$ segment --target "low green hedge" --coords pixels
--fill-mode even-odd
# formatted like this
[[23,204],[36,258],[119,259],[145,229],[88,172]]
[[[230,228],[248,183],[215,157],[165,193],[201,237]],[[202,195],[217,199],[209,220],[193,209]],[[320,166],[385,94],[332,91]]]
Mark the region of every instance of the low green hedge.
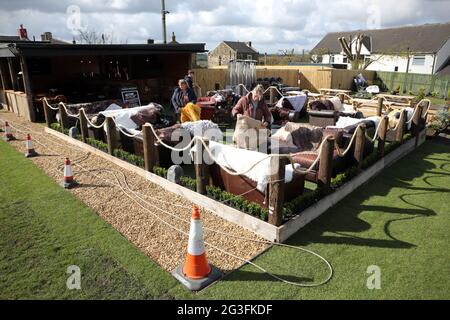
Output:
[[56,131],[60,132],[64,134],[69,135],[69,129],[64,128],[63,130],[62,126],[58,123],[52,123],[51,126],[52,129]]
[[86,143],[91,146],[100,150],[107,153],[108,151],[108,147],[107,143],[105,143],[101,141],[97,140],[93,138],[86,138]]
[[132,164],[141,168],[145,168],[144,158],[140,156],[133,154],[132,154],[121,149],[116,149],[113,151],[113,155],[118,158]]

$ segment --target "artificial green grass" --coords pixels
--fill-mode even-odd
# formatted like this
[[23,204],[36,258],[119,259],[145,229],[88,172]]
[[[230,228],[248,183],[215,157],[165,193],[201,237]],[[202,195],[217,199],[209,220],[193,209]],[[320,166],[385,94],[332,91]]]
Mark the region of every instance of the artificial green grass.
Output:
[[[165,272],[80,201],[55,183],[39,169],[4,142],[0,143],[0,299],[132,299],[173,298],[167,291],[178,284],[169,274]],[[68,278],[67,269],[69,265],[78,265],[81,270],[81,290],[67,290],[66,283]]]
[[[393,166],[385,170],[381,175],[353,193],[296,234],[287,242],[292,245],[306,246],[327,258],[335,267],[335,275],[327,285],[315,288],[301,288],[290,286],[274,281],[251,266],[247,266],[237,271],[224,281],[201,293],[202,298],[292,299],[450,299],[450,216],[448,205],[450,198],[450,146],[428,142]],[[319,282],[325,275],[326,269],[318,259],[304,253],[296,253],[290,249],[276,247],[259,258],[255,262],[290,280],[314,279]],[[368,276],[367,269],[371,264],[381,267],[381,289],[369,290],[366,285]]]
[[[307,247],[326,257],[335,269],[335,275],[329,283],[317,288],[300,288],[278,282],[251,266],[247,266],[231,274],[221,281],[197,294],[192,294],[149,259],[94,213],[68,192],[63,190],[30,162],[4,142],[0,142],[0,298],[99,299],[121,298],[126,299],[156,298],[245,299],[450,299],[450,255],[449,218],[450,146],[428,142],[355,192],[293,236],[287,243]],[[271,271],[292,281],[319,281],[325,277],[327,270],[321,261],[311,255],[284,248],[274,247],[254,261]],[[68,265],[77,265],[81,268],[82,290],[69,291],[66,287]],[[370,264],[381,267],[381,290],[369,290],[365,284],[369,275],[365,272]]]

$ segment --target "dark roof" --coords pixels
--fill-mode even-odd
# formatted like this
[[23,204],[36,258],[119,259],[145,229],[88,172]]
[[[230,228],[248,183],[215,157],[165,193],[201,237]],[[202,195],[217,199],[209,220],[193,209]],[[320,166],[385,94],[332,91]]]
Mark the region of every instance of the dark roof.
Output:
[[10,36],[0,35],[0,42],[2,43],[9,42],[20,41],[20,37],[18,36]]
[[10,53],[17,56],[21,55],[26,56],[50,56],[91,55],[133,55],[159,53],[188,53],[205,52],[205,44],[201,43],[177,44],[99,44],[101,45],[57,43],[41,42],[26,41],[24,42],[18,42],[0,46],[0,56],[5,56]]
[[341,48],[338,40],[339,36],[348,38],[350,35],[354,35],[361,33],[371,38],[370,42],[372,47],[371,52],[379,52],[383,53],[390,52],[405,52],[409,47],[409,51],[415,53],[436,53],[445,43],[450,37],[450,23],[442,24],[428,24],[417,26],[411,26],[394,28],[367,30],[357,30],[346,32],[336,32],[328,33],[311,51],[312,53],[324,50],[330,53],[341,53]]
[[448,64],[436,73],[439,75],[446,75],[450,76],[450,64]]
[[258,54],[258,52],[253,48],[247,45],[247,43],[243,42],[225,41],[223,41],[224,43],[235,51],[239,52],[239,53]]

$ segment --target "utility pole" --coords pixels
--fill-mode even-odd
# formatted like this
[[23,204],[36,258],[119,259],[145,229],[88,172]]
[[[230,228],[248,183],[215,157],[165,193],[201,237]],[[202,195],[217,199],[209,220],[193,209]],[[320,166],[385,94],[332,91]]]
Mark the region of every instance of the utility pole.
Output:
[[161,0],[161,4],[162,8],[161,12],[162,14],[162,25],[163,39],[163,43],[166,44],[167,44],[166,24],[166,14],[170,13],[168,12],[170,11],[166,11],[165,6],[165,0]]

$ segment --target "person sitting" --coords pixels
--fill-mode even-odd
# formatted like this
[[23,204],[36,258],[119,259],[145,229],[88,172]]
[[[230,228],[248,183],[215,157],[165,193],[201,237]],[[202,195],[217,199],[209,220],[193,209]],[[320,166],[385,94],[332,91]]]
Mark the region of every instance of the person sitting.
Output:
[[232,110],[232,116],[237,119],[237,115],[241,114],[262,122],[262,125],[267,128],[273,121],[271,113],[264,99],[264,90],[261,85],[257,85],[254,89],[245,96],[243,96]]
[[194,91],[189,87],[186,81],[187,80],[181,79],[178,83],[179,88],[176,88],[173,94],[171,101],[176,113],[177,117],[179,116],[181,111],[186,105],[190,103],[192,104],[196,104],[197,100],[197,98]]

